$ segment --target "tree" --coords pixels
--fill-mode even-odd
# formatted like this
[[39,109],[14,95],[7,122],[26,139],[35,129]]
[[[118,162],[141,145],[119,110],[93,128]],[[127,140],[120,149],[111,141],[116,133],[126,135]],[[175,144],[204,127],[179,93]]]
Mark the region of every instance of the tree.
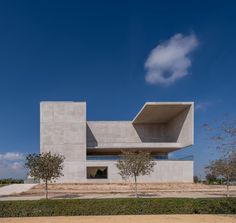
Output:
[[193,177],[194,183],[198,183],[199,181],[198,175],[197,177],[196,175]]
[[206,180],[208,184],[212,184],[219,181],[216,176],[211,173],[207,173],[205,177],[206,177]]
[[235,165],[236,157],[236,120],[231,118],[227,115],[223,115],[221,119],[220,123],[216,121],[212,124],[207,123],[202,126],[207,130],[208,135],[208,139],[210,139],[211,143],[211,147],[217,148],[215,149],[220,153],[219,159],[212,160],[209,165],[205,167],[205,171],[207,174],[211,174],[216,176],[216,178],[220,178],[226,182],[227,190],[227,196],[229,196],[229,189],[230,181],[236,179],[234,172],[236,173]]
[[205,123],[203,126],[206,131],[207,129],[208,136],[208,140],[209,138],[211,142],[211,146],[212,146],[218,150],[224,156],[232,152],[232,151],[236,151],[236,120],[232,120],[227,117],[228,116],[223,116],[221,121],[219,124],[216,120],[213,124]]
[[234,151],[230,152],[232,153],[228,153],[228,155],[216,160],[212,161],[211,161],[210,165],[206,166],[206,168],[205,169],[207,174],[211,174],[212,175],[217,177],[215,178],[220,178],[225,180],[227,188],[227,197],[229,197],[229,190],[230,182],[234,180],[236,180],[236,152]]
[[63,156],[59,154],[51,154],[51,152],[45,152],[47,153],[37,154],[30,154],[26,157],[26,161],[25,165],[29,170],[29,175],[36,179],[42,180],[45,184],[45,189],[46,199],[48,199],[48,182],[50,182],[60,177],[61,176],[63,176],[62,172],[63,168],[64,156]]
[[119,170],[119,173],[123,179],[126,179],[130,177],[134,178],[135,186],[135,194],[137,198],[137,177],[140,176],[149,175],[153,170],[155,163],[151,158],[150,153],[141,151],[122,151],[122,154],[116,165]]

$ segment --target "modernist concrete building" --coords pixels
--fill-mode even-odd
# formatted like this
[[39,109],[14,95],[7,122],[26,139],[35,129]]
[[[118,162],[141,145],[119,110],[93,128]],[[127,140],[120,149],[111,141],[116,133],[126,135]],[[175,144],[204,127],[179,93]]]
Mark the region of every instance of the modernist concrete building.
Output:
[[59,179],[58,182],[123,182],[116,167],[116,163],[122,150],[142,150],[149,151],[157,163],[154,168],[154,171],[148,176],[139,177],[139,182],[193,182],[193,160],[171,160],[168,156],[169,153],[192,145],[194,136],[193,129],[194,118],[193,113],[193,102],[146,102],[132,121],[87,121],[86,116],[86,102],[41,102],[40,107],[40,148],[41,152],[45,152],[50,151],[54,153],[59,153],[65,156],[64,169],[64,176]]

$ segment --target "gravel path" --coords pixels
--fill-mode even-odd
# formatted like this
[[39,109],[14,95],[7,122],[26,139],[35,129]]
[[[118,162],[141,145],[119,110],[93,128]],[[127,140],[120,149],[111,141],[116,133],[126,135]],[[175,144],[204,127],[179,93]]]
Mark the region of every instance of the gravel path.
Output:
[[5,186],[1,187],[0,188],[0,196],[5,196],[14,194],[19,193],[21,193],[27,191],[37,185],[38,184],[12,184],[10,185]]
[[[76,199],[111,198],[127,198],[134,197],[134,192],[129,184],[49,184],[48,190],[50,198],[54,199],[69,198]],[[155,198],[203,198],[226,197],[226,189],[225,185],[214,185],[192,184],[185,184],[140,184],[139,183],[138,188],[140,197]],[[45,197],[45,190],[43,184],[17,184],[0,188],[0,200],[37,200],[41,199]],[[236,186],[230,186],[230,197],[236,197]]]

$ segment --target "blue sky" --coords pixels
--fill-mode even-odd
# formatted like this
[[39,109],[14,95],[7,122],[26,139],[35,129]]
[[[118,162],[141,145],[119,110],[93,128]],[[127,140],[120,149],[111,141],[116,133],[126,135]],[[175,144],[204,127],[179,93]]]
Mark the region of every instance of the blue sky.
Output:
[[23,155],[34,152],[39,152],[39,101],[54,100],[87,101],[87,115],[89,120],[131,120],[142,106],[145,101],[192,101],[196,102],[195,119],[195,144],[190,148],[178,152],[173,156],[178,157],[193,154],[195,158],[195,173],[203,176],[203,167],[216,153],[209,148],[205,140],[205,134],[201,126],[205,122],[218,118],[226,111],[235,116],[236,108],[235,90],[236,82],[235,70],[236,54],[236,4],[232,1],[160,1],[58,1],[13,1],[9,0],[0,2],[0,136],[0,177],[12,176],[23,177],[25,173],[22,167]]

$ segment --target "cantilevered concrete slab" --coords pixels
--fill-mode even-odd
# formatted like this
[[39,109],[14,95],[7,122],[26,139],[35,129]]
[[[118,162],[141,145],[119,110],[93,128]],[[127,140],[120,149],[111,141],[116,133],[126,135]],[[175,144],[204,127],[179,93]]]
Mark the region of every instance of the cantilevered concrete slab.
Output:
[[91,151],[94,149],[101,149],[103,152],[121,149],[147,149],[151,152],[164,152],[168,153],[191,145],[193,144],[193,103],[189,102],[181,103],[166,103],[160,102],[162,103],[146,103],[141,110],[132,121],[87,121],[87,149]]
[[158,123],[166,123],[168,122],[186,109],[189,109],[194,104],[191,102],[147,102],[138,113],[133,120],[133,124],[144,124],[153,123],[151,124]]

